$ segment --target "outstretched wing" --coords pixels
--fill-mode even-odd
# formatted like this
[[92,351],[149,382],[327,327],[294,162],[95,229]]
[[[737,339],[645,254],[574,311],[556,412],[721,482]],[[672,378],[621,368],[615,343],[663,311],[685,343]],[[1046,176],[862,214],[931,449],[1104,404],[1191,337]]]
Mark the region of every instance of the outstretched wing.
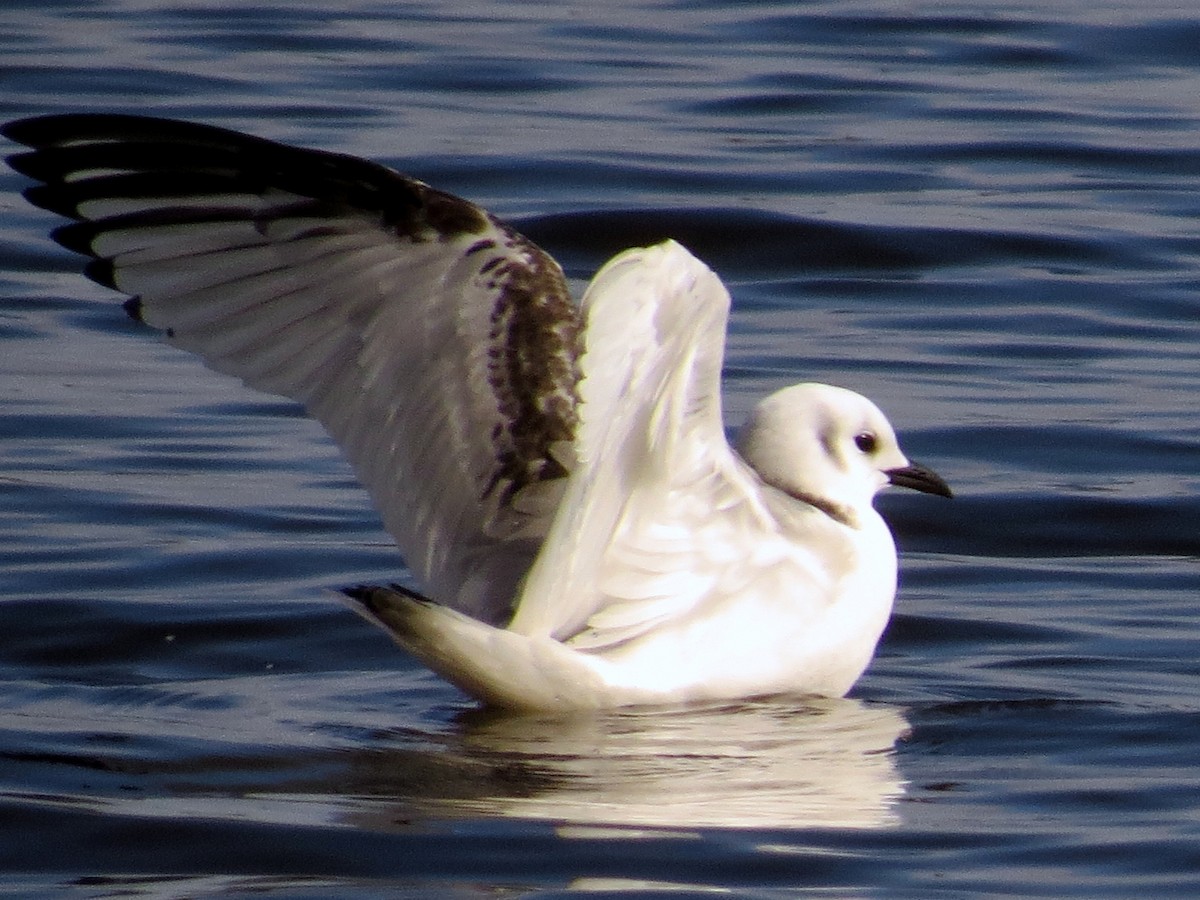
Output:
[[577,447],[579,461],[545,545],[527,581],[511,629],[530,635],[550,635],[593,650],[631,639],[732,589],[728,574],[748,571],[736,538],[769,531],[773,517],[760,500],[761,484],[729,446],[723,428],[719,387],[730,298],[717,276],[680,245],[671,242],[625,252],[606,265],[595,277],[582,302],[587,321]]
[[295,148],[217,128],[132,116],[72,115],[30,119],[7,124],[2,133],[34,150],[9,157],[13,168],[44,183],[25,192],[31,203],[79,221],[53,233],[59,244],[93,257],[88,277],[132,296],[126,309],[217,370],[237,376],[251,386],[298,400],[323,424],[346,453],[413,571],[439,601],[491,623],[506,620],[517,584],[540,546],[570,467],[577,410],[579,311],[570,300],[560,268],[544,252],[476,206],[377,164],[342,155]]

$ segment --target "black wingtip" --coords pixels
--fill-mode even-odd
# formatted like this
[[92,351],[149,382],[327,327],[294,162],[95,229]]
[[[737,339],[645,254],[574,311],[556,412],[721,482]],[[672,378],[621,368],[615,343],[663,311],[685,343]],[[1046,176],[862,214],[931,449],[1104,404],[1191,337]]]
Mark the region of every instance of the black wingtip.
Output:
[[0,134],[12,141],[29,147],[42,148],[77,139],[103,140],[155,129],[185,133],[216,130],[208,126],[200,126],[178,121],[125,113],[67,113],[35,116],[14,120],[0,125]]
[[115,281],[115,276],[112,261],[104,259],[93,259],[84,268],[84,274],[87,278],[100,285],[115,290],[120,290]]
[[50,233],[50,237],[61,246],[71,251],[85,255],[93,255],[92,243],[96,235],[96,228],[92,223],[76,222],[53,229]]
[[[77,199],[70,191],[65,189],[62,185],[48,183],[29,187],[22,191],[22,196],[32,205],[41,209],[72,219],[79,219]],[[30,174],[30,177],[43,178],[41,174]]]
[[122,304],[122,307],[129,317],[139,323],[146,324],[142,314],[143,310],[143,304],[140,297],[131,297]]
[[14,142],[28,146],[34,146],[35,142],[33,136],[38,130],[38,122],[45,117],[30,117],[10,121],[0,125],[0,135]]
[[19,173],[28,177],[43,180],[40,174],[42,167],[39,163],[40,154],[35,151],[28,151],[10,154],[5,159],[10,168]]
[[44,115],[32,116],[9,121],[0,125],[0,135],[16,143],[31,147],[37,147],[46,144],[50,134],[57,131],[60,122],[70,116],[61,114]]

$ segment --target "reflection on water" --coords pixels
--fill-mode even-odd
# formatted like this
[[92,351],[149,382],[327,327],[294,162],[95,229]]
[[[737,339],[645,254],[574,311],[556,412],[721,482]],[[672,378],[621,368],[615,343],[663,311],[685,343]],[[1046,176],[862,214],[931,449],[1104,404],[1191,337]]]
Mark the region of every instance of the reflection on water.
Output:
[[[323,678],[261,676],[178,683],[171,689],[124,686],[87,689],[87,703],[58,692],[46,694],[43,715],[10,719],[10,751],[0,751],[15,780],[28,785],[42,808],[145,820],[194,820],[293,827],[352,826],[357,833],[406,832],[494,817],[551,824],[560,837],[681,837],[703,829],[881,828],[899,824],[897,805],[908,787],[896,766],[896,744],[909,735],[909,721],[897,706],[853,700],[774,699],[730,705],[613,711],[567,717],[501,713],[466,706],[440,723],[393,706],[391,691],[410,700],[440,686],[432,676],[414,669],[411,682],[391,675]],[[351,693],[376,701],[353,706]],[[22,699],[26,710],[38,704],[31,694]],[[313,715],[296,717],[305,704]]]
[[[488,815],[547,820],[566,826],[617,826],[624,837],[628,826],[682,829],[710,827],[784,828],[814,826],[870,828],[895,824],[894,804],[905,791],[891,752],[909,724],[896,708],[845,700],[798,703],[778,701],[696,709],[610,713],[571,719],[476,712],[461,716],[458,729],[446,735],[446,745],[427,751],[437,757],[437,775],[410,750],[378,751],[360,757],[355,763],[360,791],[383,804],[352,813],[355,823],[371,826],[398,818],[386,797],[396,796],[399,804],[417,804],[431,814]],[[413,771],[423,771],[431,777],[414,785]],[[597,832],[568,827],[571,834]]]

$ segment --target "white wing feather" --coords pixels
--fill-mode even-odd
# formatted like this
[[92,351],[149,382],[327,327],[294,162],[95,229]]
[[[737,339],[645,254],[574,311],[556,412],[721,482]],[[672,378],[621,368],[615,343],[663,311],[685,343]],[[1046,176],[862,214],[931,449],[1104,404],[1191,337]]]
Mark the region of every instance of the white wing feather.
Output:
[[[723,568],[741,568],[742,559],[732,558],[731,526],[771,532],[774,520],[758,499],[761,485],[727,444],[722,421],[720,379],[729,296],[716,275],[678,244],[669,241],[655,247],[626,251],[599,271],[583,300],[586,322],[577,446],[578,463],[546,542],[525,586],[511,629],[531,636],[550,635],[580,648],[594,649],[630,639],[703,603]],[[739,517],[716,516],[718,534],[705,526],[713,511],[741,507]]]

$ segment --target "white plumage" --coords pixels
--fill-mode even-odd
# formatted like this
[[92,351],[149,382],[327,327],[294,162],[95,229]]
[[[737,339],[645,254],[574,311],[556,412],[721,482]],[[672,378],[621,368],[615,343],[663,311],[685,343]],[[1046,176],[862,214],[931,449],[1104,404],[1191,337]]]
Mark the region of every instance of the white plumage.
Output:
[[729,296],[715,274],[674,241],[624,252],[601,268],[578,306],[571,301],[561,271],[545,253],[484,210],[381,166],[355,158],[299,149],[205,126],[126,116],[53,116],[10,123],[3,133],[35,149],[9,158],[14,168],[45,183],[25,192],[32,203],[78,220],[54,233],[61,244],[94,257],[88,275],[129,295],[128,310],[215,369],[303,403],[343,448],[429,599],[398,587],[352,588],[360,609],[427,665],[485,702],[508,707],[567,708],[744,697],[782,692],[843,695],[866,667],[890,612],[897,577],[894,543],[871,498],[888,482],[949,496],[945,482],[905,458],[884,415],[864,397],[828,385],[796,385],[763,400],[730,448],[722,426],[720,379]]

